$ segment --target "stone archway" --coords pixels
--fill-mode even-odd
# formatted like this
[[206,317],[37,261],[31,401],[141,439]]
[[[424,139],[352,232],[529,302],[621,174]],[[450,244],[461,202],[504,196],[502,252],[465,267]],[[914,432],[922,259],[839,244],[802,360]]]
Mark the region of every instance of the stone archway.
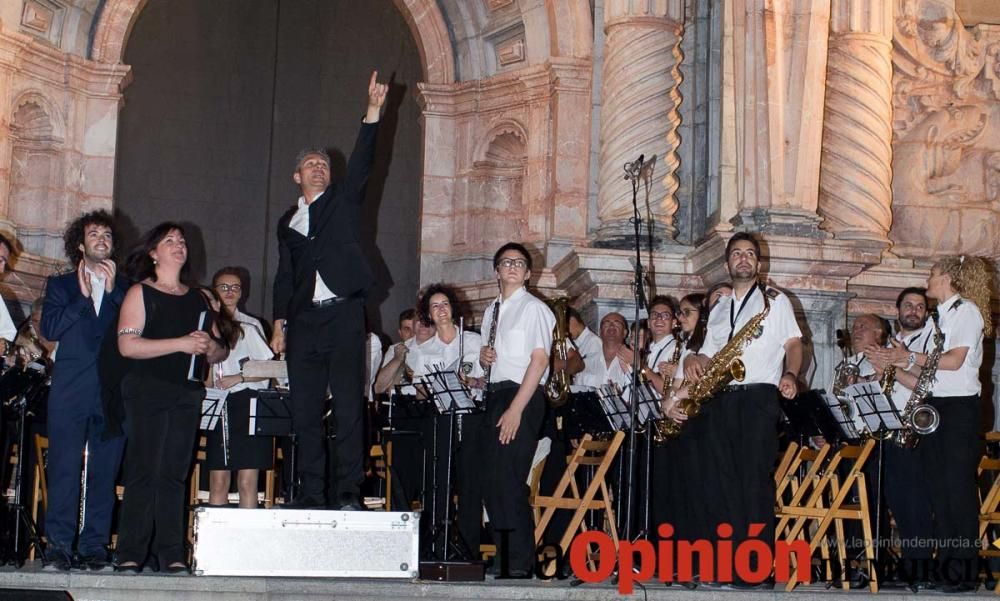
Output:
[[[419,49],[426,83],[442,84],[453,83],[455,75],[454,61],[448,31],[443,15],[434,0],[393,0],[409,26]],[[98,15],[89,57],[93,60],[105,63],[121,63],[125,46],[137,17],[148,0],[105,0]]]

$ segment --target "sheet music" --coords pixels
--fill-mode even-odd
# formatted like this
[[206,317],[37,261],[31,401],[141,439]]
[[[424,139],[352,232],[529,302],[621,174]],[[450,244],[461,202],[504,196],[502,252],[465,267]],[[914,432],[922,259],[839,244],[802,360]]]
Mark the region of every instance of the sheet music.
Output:
[[893,403],[883,394],[880,383],[876,381],[866,381],[851,385],[844,389],[845,394],[853,400],[867,428],[872,432],[877,432],[884,426],[888,430],[897,430],[903,427]]
[[205,387],[205,397],[202,403],[200,429],[209,431],[213,430],[223,414],[225,401],[228,396],[228,390]]
[[472,392],[459,378],[457,371],[461,356],[450,366],[446,367],[442,364],[433,365],[434,370],[423,376],[423,380],[429,384],[432,394],[432,398],[439,413],[449,413],[452,409],[462,413],[467,413],[480,410]]
[[859,439],[860,435],[853,421],[845,412],[840,400],[827,391],[820,391],[821,396],[828,409],[840,427],[846,438],[852,440]]
[[[638,404],[636,408],[638,421],[641,425],[645,425],[650,418],[657,420],[663,418],[662,410],[660,402],[660,396],[651,382],[640,382],[638,389]],[[631,394],[631,384],[627,390],[629,402],[635,396]]]
[[598,389],[598,398],[612,428],[617,431],[624,431],[629,429],[631,422],[628,408],[625,405],[617,385],[610,383],[602,385]]

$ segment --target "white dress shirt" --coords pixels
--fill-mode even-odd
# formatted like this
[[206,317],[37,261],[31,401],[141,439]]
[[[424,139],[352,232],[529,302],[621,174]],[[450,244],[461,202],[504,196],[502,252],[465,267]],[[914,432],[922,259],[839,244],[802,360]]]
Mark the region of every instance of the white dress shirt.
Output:
[[[242,330],[242,335],[236,343],[225,360],[214,366],[217,376],[239,375],[242,371],[242,362],[247,359],[252,360],[270,360],[274,355],[267,342],[260,321],[253,317],[245,314],[237,309],[234,314],[233,319],[238,322]],[[251,382],[241,382],[227,389],[230,395],[245,389],[261,390],[268,387],[268,380]]]
[[[928,316],[923,327],[917,331],[904,335],[900,332],[895,335],[895,339],[911,352],[918,353],[930,353],[934,347],[933,339],[934,329],[933,320]],[[912,395],[912,390],[903,385],[897,378],[894,384],[892,395],[893,404],[898,410],[902,410]],[[919,377],[920,368],[915,368],[910,372]]]
[[[292,217],[289,223],[289,227],[303,235],[308,237],[309,227],[309,208],[310,204],[306,203],[304,196],[300,196],[298,200],[298,208]],[[317,302],[337,297],[328,287],[323,280],[318,270],[315,274],[315,285],[312,301]],[[313,203],[321,201],[323,194],[314,198]]]
[[702,355],[711,357],[728,343],[731,335],[735,335],[748,321],[764,309],[764,294],[768,294],[770,302],[770,311],[762,324],[763,330],[759,338],[752,338],[743,349],[741,358],[746,368],[746,376],[742,384],[752,384],[763,383],[777,385],[784,371],[784,345],[789,339],[801,337],[801,332],[796,321],[791,303],[783,293],[771,288],[764,292],[763,286],[753,286],[743,298],[736,298],[735,292],[731,297],[722,297],[711,311],[708,322],[705,342],[700,351]]
[[457,336],[449,343],[445,343],[436,333],[421,350],[421,355],[426,365],[440,365],[447,369],[451,369],[459,359],[460,347],[464,344],[462,363],[467,365],[471,363],[471,370],[468,375],[475,377],[481,376],[483,371],[478,359],[483,344],[481,336],[474,332],[466,331],[462,333],[463,342]]
[[932,395],[938,397],[968,396],[980,394],[982,385],[978,376],[983,357],[983,331],[984,323],[979,310],[975,303],[956,294],[938,306],[939,326],[944,336],[944,352],[961,347],[968,347],[965,360],[958,370],[947,371],[939,368],[936,373],[936,381],[932,388]]
[[377,335],[370,332],[366,343],[368,360],[365,371],[365,378],[366,388],[363,394],[365,398],[374,398],[372,393],[374,384],[379,368],[382,365],[383,353],[381,341]]
[[571,392],[581,392],[594,389],[601,384],[600,376],[603,371],[601,364],[603,360],[602,344],[600,338],[588,328],[584,328],[580,335],[572,341],[584,364],[584,369],[574,375]]
[[[412,371],[414,381],[428,372],[423,355],[424,350],[430,350],[434,337],[428,339],[419,344],[416,341],[416,337],[411,337],[403,343],[407,349],[405,361],[406,366]],[[387,350],[383,359],[383,367],[394,359],[395,355],[395,345],[391,345]],[[400,387],[399,394],[408,395],[416,395],[416,389],[412,384]]]
[[96,273],[85,267],[85,274],[88,276],[91,287],[91,297],[95,310],[95,314],[99,315],[104,295],[105,295],[105,284],[106,280],[103,276]]
[[655,373],[660,374],[658,365],[663,362],[669,362],[673,360],[674,354],[677,347],[677,340],[672,334],[668,334],[659,341],[653,341],[650,346],[649,352],[647,356],[647,366]]
[[[522,384],[533,350],[542,349],[547,357],[551,350],[555,321],[555,316],[546,304],[521,287],[505,300],[498,298],[487,306],[480,330],[488,335],[493,319],[493,308],[495,303],[500,302],[495,342],[494,346],[497,357],[490,373],[490,383],[510,381]],[[547,365],[539,381],[540,385],[546,381],[549,369]],[[484,346],[488,343],[488,339],[483,341]]]
[[11,317],[7,306],[5,302],[0,301],[0,338],[6,340],[11,343],[13,343],[17,335],[17,329]]

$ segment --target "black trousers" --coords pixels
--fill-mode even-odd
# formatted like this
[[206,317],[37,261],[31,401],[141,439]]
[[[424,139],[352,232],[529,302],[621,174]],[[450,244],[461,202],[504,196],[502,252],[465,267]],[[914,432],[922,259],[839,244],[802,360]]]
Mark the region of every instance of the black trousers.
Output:
[[976,472],[981,452],[980,432],[981,412],[979,395],[960,397],[928,397],[927,401],[940,412],[940,426],[935,432],[923,437],[917,449],[924,469],[924,481],[934,518],[933,531],[937,546],[942,577],[953,582],[975,581],[977,577],[975,566],[979,548],[978,525],[979,506],[976,485]]
[[[706,522],[703,527],[710,526],[714,535],[720,523],[732,525],[733,549],[738,548],[741,542],[751,538],[759,539],[773,549],[775,517],[774,511],[775,491],[773,475],[778,449],[777,426],[780,414],[777,388],[772,385],[752,385],[744,389],[721,392],[708,402],[709,416],[695,417],[692,421],[705,417],[710,418],[704,433],[704,465],[707,488],[705,492]],[[761,525],[755,536],[748,536],[752,525]]]
[[329,459],[335,463],[337,499],[329,499],[332,504],[358,500],[363,479],[364,436],[363,417],[363,368],[365,353],[363,298],[349,298],[325,307],[306,310],[293,317],[288,325],[287,352],[290,391],[292,396],[293,425],[298,443],[297,472],[301,479],[301,500],[313,504],[325,504],[325,481],[327,458],[323,418],[328,389],[332,397],[332,405],[336,426],[336,456]]
[[518,384],[511,382],[503,382],[496,385],[497,389],[488,395],[486,412],[477,444],[484,480],[485,503],[497,545],[497,556],[502,570],[504,557],[510,570],[525,571],[533,570],[535,565],[534,522],[529,500],[529,487],[527,482],[545,409],[545,396],[542,388],[538,386],[523,412],[519,428],[513,440],[503,446],[499,441],[499,429],[496,425],[518,391]]
[[178,390],[171,397],[153,396],[153,391],[137,394],[135,388],[143,384],[128,377],[124,385],[126,409],[125,429],[127,437],[124,473],[125,492],[121,512],[117,550],[119,562],[135,561],[142,564],[150,551],[158,557],[161,568],[173,563],[186,561],[184,512],[186,507],[187,479],[193,456],[200,414],[200,403],[203,395],[200,391]]
[[[901,542],[901,558],[905,561],[916,561],[930,559],[933,549],[933,527],[932,514],[927,487],[925,483],[929,473],[921,461],[920,441],[915,449],[905,449],[888,442],[884,444],[885,461],[884,480],[885,499],[894,518]],[[888,530],[887,524],[882,530]]]
[[484,488],[484,471],[481,459],[477,454],[476,441],[484,427],[485,414],[470,414],[461,416],[461,427],[457,429],[454,486],[458,496],[457,523],[459,534],[471,555],[470,559],[478,559],[481,540]]

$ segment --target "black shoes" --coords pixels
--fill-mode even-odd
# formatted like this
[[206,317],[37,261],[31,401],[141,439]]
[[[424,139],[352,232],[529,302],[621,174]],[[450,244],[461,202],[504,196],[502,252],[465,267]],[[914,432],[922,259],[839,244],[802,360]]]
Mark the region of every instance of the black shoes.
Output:
[[98,553],[81,555],[79,562],[81,566],[91,571],[101,571],[111,565],[111,561],[107,552],[100,552]]
[[940,592],[947,594],[961,594],[974,592],[976,589],[976,584],[961,582],[963,583],[954,583],[946,584],[940,588]]
[[331,508],[340,510],[341,511],[363,511],[365,508],[359,501],[356,495],[349,494],[344,494],[338,495],[338,499],[336,503],[331,505]]
[[114,570],[116,573],[129,574],[139,574],[143,569],[141,565],[136,562],[126,561],[114,565]]
[[175,562],[168,565],[165,569],[166,572],[170,574],[191,574],[191,568],[186,564],[182,562]]
[[280,505],[275,505],[275,508],[286,509],[305,510],[326,509],[326,505],[325,501],[319,498],[309,496],[305,496],[291,502]]
[[81,565],[73,555],[64,552],[56,549],[49,549],[46,553],[46,558],[44,563],[43,570],[52,571],[68,572],[72,569],[81,569]]

